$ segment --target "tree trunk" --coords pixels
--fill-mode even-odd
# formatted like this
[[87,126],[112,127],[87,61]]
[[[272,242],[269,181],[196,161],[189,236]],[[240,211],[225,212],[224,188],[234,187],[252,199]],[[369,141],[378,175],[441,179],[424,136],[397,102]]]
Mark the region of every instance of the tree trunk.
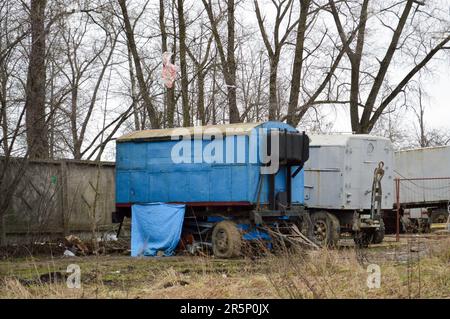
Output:
[[227,84],[228,88],[228,95],[229,111],[230,123],[239,123],[240,121],[239,111],[237,106],[236,81],[236,72],[235,49],[235,0],[227,0],[227,28],[228,32],[227,37],[227,65],[229,76],[229,80]]
[[45,50],[45,16],[46,0],[31,0],[30,12],[31,24],[31,50],[30,54],[26,87],[26,99],[25,103],[26,115],[26,128],[28,152],[30,158],[48,158],[49,154],[48,133],[48,126],[46,122],[45,109],[45,87],[46,83]]
[[422,90],[419,86],[418,92],[419,96],[419,111],[417,115],[418,116],[420,133],[420,139],[419,143],[421,147],[425,147],[429,146],[427,142],[425,131],[424,114],[425,110],[424,109],[422,98]]
[[210,21],[212,31],[216,45],[217,51],[220,57],[221,67],[227,89],[227,99],[229,111],[229,123],[239,123],[240,119],[239,110],[237,106],[236,83],[236,72],[235,49],[235,0],[227,0],[227,50],[226,55],[222,39],[217,27],[218,19],[215,19],[214,16],[211,1],[208,4],[207,0],[202,0]]
[[[398,43],[403,32],[404,26],[405,26],[409,15],[411,11],[414,0],[408,0],[403,11],[393,35],[389,46],[383,59],[380,63],[380,67],[378,72],[373,83],[371,90],[364,106],[363,114],[362,114],[358,130],[359,133],[370,133],[371,127],[370,118],[373,112],[376,101],[391,62],[395,52],[398,48],[397,47]],[[367,17],[367,8],[365,13]]]
[[139,112],[137,103],[138,101],[136,91],[136,85],[134,69],[131,52],[128,49],[128,63],[129,67],[130,83],[131,84],[130,91],[132,100],[132,104],[134,123],[134,128],[135,130],[139,130],[141,129],[139,117]]
[[206,124],[205,108],[204,93],[204,87],[205,75],[204,73],[200,68],[197,73],[198,98],[197,102],[198,112],[198,116],[200,120],[202,125]]
[[78,127],[77,122],[78,112],[77,108],[78,98],[78,84],[74,78],[73,81],[73,86],[71,92],[71,113],[70,115],[71,127],[73,146],[73,153],[74,159],[78,159],[77,160],[81,159],[81,143],[78,137]]
[[49,123],[49,155],[50,159],[54,159],[56,151],[55,153],[56,148],[55,141],[56,126],[55,115],[57,109],[55,96],[55,79],[56,77],[54,71],[54,64],[52,61],[51,65],[50,76],[51,79],[49,84],[50,86],[50,90],[49,103],[50,113],[51,115]]
[[[6,101],[7,93],[7,87],[8,81],[7,66],[6,59],[3,59],[0,55],[0,120],[3,137],[1,140],[2,145],[4,154],[7,154],[8,150],[8,119],[6,110],[7,108],[7,99]],[[8,45],[7,37],[5,35],[5,41],[2,35],[0,35],[0,52],[2,52]],[[8,30],[8,21],[6,16],[1,26],[4,30]]]
[[145,109],[146,107],[150,120],[150,124],[153,129],[160,128],[160,125],[158,116],[152,102],[147,86],[144,76],[141,64],[141,61],[138,53],[133,31],[130,20],[129,18],[125,0],[118,0],[123,16],[128,46],[132,54],[136,71],[136,75],[140,89],[141,95],[144,101]]
[[303,56],[307,18],[310,4],[310,0],[301,0],[300,5],[301,9],[298,28],[297,33],[294,58],[292,75],[290,93],[287,116],[287,123],[291,125],[297,125],[298,123],[295,118],[295,113],[298,107],[301,80],[302,76]]
[[216,79],[217,71],[216,67],[216,63],[214,63],[213,66],[213,70],[212,79],[213,83],[212,84],[211,103],[211,123],[214,125],[216,125],[217,121],[216,116],[216,85],[217,87]]
[[[166,122],[168,127],[174,127],[175,99],[175,92],[174,87],[171,88],[166,88],[165,96],[164,101],[165,99],[166,113],[165,111],[166,117]],[[166,29],[165,18],[165,9],[164,0],[160,0],[160,11],[159,20],[161,35],[162,49],[162,53],[166,52],[169,50],[167,42],[167,38],[168,38]],[[173,53],[172,59],[172,63],[174,63],[175,52],[171,52]]]
[[7,102],[6,98],[7,94],[7,77],[6,72],[2,71],[0,74],[0,106],[1,110],[0,115],[0,120],[3,137],[2,140],[2,145],[4,152],[5,155],[6,153],[7,155],[9,146],[8,145],[8,125],[7,106]]
[[356,133],[361,133],[360,129],[359,116],[359,79],[360,63],[351,62],[351,78],[350,101],[350,116],[352,131]]
[[352,131],[356,133],[365,133],[365,130],[359,120],[359,104],[360,85],[359,81],[360,77],[360,68],[365,36],[365,32],[368,15],[368,6],[369,0],[364,0],[362,4],[359,19],[359,25],[357,31],[357,41],[355,51],[353,52],[349,45],[350,43],[347,38],[346,34],[340,21],[338,12],[333,1],[329,0],[329,2],[337,29],[344,49],[347,54],[350,61],[351,67],[350,101],[350,115]]
[[186,26],[184,14],[184,0],[178,0],[177,5],[179,28],[179,40],[180,58],[181,80],[181,92],[182,102],[183,122],[183,126],[187,127],[191,126],[189,101],[188,90],[189,84],[187,71],[186,48]]
[[272,121],[277,120],[278,101],[277,94],[278,94],[277,89],[277,74],[278,62],[279,58],[277,57],[273,57],[270,62],[270,66],[269,89],[269,121]]
[[351,81],[350,104],[350,110],[352,130],[353,132],[362,133],[366,133],[361,131],[361,125],[359,121],[359,106],[360,82],[359,84],[360,76],[360,69],[364,43],[366,25],[368,17],[368,6],[369,0],[364,0],[361,8],[360,19],[360,26],[358,32],[357,42],[355,52],[350,59],[352,67],[351,74]]

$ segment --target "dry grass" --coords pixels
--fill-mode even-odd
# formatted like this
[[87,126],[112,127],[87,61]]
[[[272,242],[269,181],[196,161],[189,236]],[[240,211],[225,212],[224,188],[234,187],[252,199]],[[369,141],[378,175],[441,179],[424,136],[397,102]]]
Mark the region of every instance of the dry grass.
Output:
[[[49,259],[30,258],[0,262],[0,298],[7,298],[409,298],[450,298],[450,238],[438,240],[427,240],[421,247],[419,263],[414,261],[415,252],[411,252],[408,245],[388,245],[372,248],[364,252],[358,252],[353,249],[322,250],[296,253],[288,252],[277,255],[271,255],[253,260],[246,258],[238,260],[217,260],[213,258],[193,257],[134,259],[123,256],[107,256],[64,259],[65,258]],[[45,273],[57,271],[65,272],[67,264],[78,263],[82,271],[82,289],[68,289],[64,283],[45,283],[39,280],[39,276]],[[367,267],[368,263],[377,263],[381,268],[381,287],[377,289],[369,289],[366,284],[367,276]],[[408,268],[411,275],[408,281]]]

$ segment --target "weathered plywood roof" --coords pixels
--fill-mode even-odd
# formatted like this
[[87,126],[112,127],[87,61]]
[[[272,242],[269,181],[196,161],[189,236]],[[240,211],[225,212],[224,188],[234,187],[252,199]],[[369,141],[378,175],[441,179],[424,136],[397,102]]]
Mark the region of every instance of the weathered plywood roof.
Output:
[[216,134],[220,133],[224,135],[249,135],[252,130],[263,123],[259,122],[257,123],[241,123],[231,124],[211,125],[192,127],[161,129],[157,129],[137,131],[127,134],[117,139],[118,142],[122,142],[135,140],[158,139],[165,139],[173,137],[186,136],[192,136],[204,134]]

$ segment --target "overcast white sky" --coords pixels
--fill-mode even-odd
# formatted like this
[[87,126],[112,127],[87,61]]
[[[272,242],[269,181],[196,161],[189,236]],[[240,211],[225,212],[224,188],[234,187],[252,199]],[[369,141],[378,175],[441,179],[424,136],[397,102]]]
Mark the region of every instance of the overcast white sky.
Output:
[[[431,72],[420,75],[424,90],[423,102],[425,106],[425,121],[428,129],[436,128],[450,130],[450,49],[445,52],[441,52],[435,55],[432,60],[428,63],[427,67]],[[349,116],[348,105],[336,108],[330,107],[324,106],[322,111],[328,114],[327,121],[334,123],[331,131],[340,132],[351,132],[350,120]],[[270,1],[266,0],[260,0],[259,3],[262,10],[262,15],[265,17],[266,27],[269,33],[271,32],[271,24],[274,20],[276,13]],[[375,38],[374,43],[383,50],[379,51],[383,54],[387,48],[388,43],[382,43],[392,38],[392,34],[390,30],[378,27],[374,30]],[[257,22],[252,1],[248,1],[243,3],[244,12],[246,12],[245,21],[248,25],[254,25],[256,34],[259,36],[259,30],[256,28]],[[441,8],[448,7],[449,27],[450,25],[450,0],[433,0],[433,4]],[[408,71],[409,73],[411,65],[406,69],[399,69],[396,75],[398,74],[398,79],[392,78],[395,83],[399,82]],[[333,30],[336,28],[330,13],[329,17],[325,15],[326,26]],[[409,112],[403,122],[409,124],[415,121],[414,115]],[[364,52],[371,51],[366,43]],[[395,69],[396,65],[391,65],[390,70]],[[417,73],[413,80],[417,80],[419,76]],[[384,31],[387,36],[382,36]],[[372,18],[372,21],[377,19]]]
[[450,128],[450,67],[449,63],[441,62],[442,68],[439,69],[435,75],[434,80],[427,82],[428,93],[430,97],[427,104],[428,111],[427,116],[430,122],[435,126],[440,126]]
[[[432,78],[426,80],[424,84],[425,92],[428,96],[424,97],[425,113],[425,121],[429,129],[430,128],[437,128],[450,130],[450,63],[444,59],[440,59],[432,62],[436,68]],[[339,132],[351,132],[349,116],[347,110],[340,109],[337,113],[333,111],[329,113],[330,115],[330,119],[334,117],[336,120],[333,130]],[[413,115],[409,114],[410,121],[413,121]]]

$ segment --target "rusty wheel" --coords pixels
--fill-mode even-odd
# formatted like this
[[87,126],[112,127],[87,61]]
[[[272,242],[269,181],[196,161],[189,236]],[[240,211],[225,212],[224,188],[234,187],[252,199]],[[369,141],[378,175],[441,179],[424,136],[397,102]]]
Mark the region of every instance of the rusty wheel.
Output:
[[333,214],[323,211],[313,213],[311,217],[312,227],[312,232],[313,240],[317,245],[322,246],[328,246],[332,247],[337,246],[338,241],[340,236],[340,227],[339,220]]
[[353,236],[354,241],[357,248],[367,248],[372,241],[373,243],[373,237],[374,235],[372,231],[370,230],[363,230],[365,231],[360,231],[355,233]]
[[240,256],[242,243],[241,240],[241,235],[235,223],[230,221],[220,221],[214,228],[212,234],[212,245],[214,256],[221,258],[232,258]]

